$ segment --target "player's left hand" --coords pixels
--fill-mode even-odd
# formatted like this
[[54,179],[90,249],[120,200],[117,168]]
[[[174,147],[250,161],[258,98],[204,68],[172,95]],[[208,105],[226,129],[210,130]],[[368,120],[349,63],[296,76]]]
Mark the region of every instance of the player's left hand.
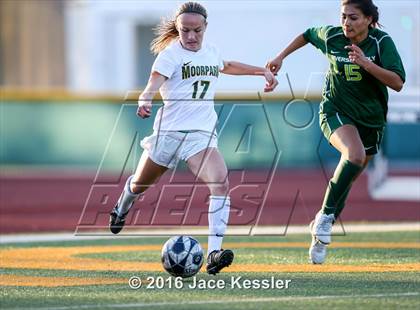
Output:
[[266,83],[264,88],[264,92],[269,92],[273,91],[278,84],[278,82],[273,73],[268,69],[266,69],[263,73],[264,76],[266,80]]
[[348,49],[349,51],[348,55],[351,62],[356,64],[362,67],[364,67],[369,61],[365,56],[363,52],[357,45],[353,44],[351,45],[345,46],[345,49]]

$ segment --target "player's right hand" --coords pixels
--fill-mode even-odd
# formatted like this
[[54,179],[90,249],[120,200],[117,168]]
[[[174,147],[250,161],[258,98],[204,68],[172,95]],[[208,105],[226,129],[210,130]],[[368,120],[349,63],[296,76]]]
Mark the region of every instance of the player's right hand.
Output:
[[140,103],[139,101],[139,105],[137,111],[137,115],[142,118],[146,118],[150,117],[152,108],[152,106],[151,102],[145,103],[147,102]]
[[277,74],[280,69],[282,65],[282,59],[278,57],[277,57],[272,60],[270,60],[267,62],[265,67],[270,70],[273,74]]

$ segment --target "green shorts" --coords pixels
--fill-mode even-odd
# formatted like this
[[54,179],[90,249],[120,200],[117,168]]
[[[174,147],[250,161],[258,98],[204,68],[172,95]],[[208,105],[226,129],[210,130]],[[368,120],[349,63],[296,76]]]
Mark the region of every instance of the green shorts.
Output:
[[382,140],[384,131],[384,127],[376,128],[372,128],[361,125],[355,122],[350,118],[344,114],[339,112],[333,113],[320,113],[320,117],[319,119],[321,130],[329,142],[330,138],[334,131],[340,127],[347,124],[352,125],[356,127],[365,149],[366,155],[373,155],[378,153]]

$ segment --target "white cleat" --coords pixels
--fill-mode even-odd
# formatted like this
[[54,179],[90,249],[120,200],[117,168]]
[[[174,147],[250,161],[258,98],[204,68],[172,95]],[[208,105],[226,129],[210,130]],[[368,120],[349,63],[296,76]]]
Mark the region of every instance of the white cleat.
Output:
[[309,249],[309,257],[310,261],[314,264],[320,264],[324,263],[326,257],[327,251],[327,245],[322,243],[319,241],[313,236],[312,235],[312,240],[311,245]]
[[322,213],[323,212],[319,211],[316,216],[314,220],[311,224],[311,233],[314,238],[325,245],[327,245],[332,242],[331,241],[331,233],[333,224],[335,220],[334,214],[327,215]]

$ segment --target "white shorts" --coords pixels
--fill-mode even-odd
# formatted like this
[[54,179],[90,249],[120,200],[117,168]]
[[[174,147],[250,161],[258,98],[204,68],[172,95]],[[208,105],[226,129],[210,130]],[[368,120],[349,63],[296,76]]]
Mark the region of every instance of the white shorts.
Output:
[[209,132],[201,131],[179,132],[181,131],[160,131],[159,133],[155,132],[150,136],[144,138],[140,143],[143,148],[148,151],[150,160],[162,166],[172,169],[176,166],[179,160],[187,161],[192,156],[209,147],[217,148],[217,135]]

